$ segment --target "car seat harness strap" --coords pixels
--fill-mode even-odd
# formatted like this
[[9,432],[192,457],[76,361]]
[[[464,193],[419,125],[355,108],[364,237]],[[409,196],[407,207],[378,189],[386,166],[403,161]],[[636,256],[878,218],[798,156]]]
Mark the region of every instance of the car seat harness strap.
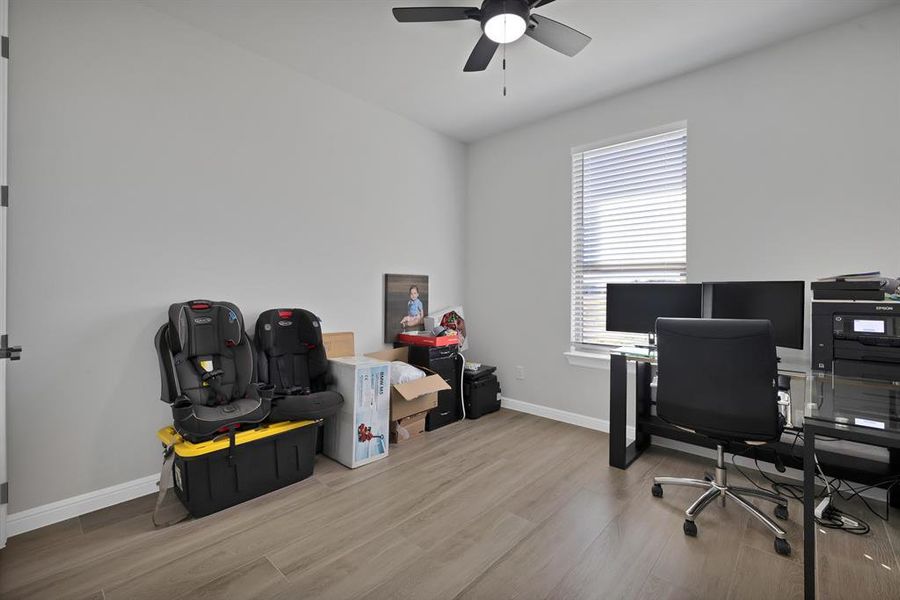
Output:
[[291,385],[291,380],[288,375],[287,362],[285,355],[280,355],[275,358],[275,362],[282,385],[278,393],[282,393],[285,395],[307,395],[311,393],[311,388],[300,385]]
[[208,399],[207,404],[213,406],[225,404],[230,401],[230,394],[227,394],[222,386],[221,378],[225,375],[224,370],[220,369],[207,370],[203,365],[203,361],[198,359],[191,362],[197,373],[201,382],[210,388],[213,392],[212,397]]

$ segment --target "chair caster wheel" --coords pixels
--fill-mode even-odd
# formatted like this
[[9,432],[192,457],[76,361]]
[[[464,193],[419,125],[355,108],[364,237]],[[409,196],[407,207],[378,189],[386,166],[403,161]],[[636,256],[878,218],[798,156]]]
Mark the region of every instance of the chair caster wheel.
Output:
[[655,497],[662,497],[663,495],[663,490],[661,485],[659,484],[653,484],[651,490],[652,495]]
[[774,511],[775,517],[782,520],[787,520],[789,516],[788,508],[787,506],[777,505]]
[[684,534],[693,537],[697,537],[697,526],[693,521],[685,520],[683,526]]
[[788,556],[791,554],[791,547],[788,541],[780,538],[776,538],[774,542],[774,546],[775,550],[779,555]]

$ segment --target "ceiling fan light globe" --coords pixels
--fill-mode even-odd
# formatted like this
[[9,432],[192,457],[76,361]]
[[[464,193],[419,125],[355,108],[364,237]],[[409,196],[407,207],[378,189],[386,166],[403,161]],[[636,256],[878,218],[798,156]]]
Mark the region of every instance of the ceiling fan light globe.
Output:
[[526,21],[520,15],[509,13],[502,13],[493,16],[485,22],[483,27],[485,35],[491,40],[497,43],[503,44],[512,42],[523,36],[526,30]]

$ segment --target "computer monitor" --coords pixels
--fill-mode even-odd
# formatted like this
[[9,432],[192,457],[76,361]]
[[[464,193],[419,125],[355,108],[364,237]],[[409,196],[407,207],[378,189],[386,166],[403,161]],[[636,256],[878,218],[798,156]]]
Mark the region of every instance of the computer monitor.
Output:
[[745,282],[714,282],[702,284],[709,290],[703,294],[711,304],[710,317],[715,318],[751,319],[766,319],[772,322],[775,331],[776,345],[782,347],[802,349],[804,344],[805,281],[747,281]]
[[659,317],[673,317],[700,318],[702,314],[702,286],[698,284],[674,283],[609,283],[606,287],[606,330],[613,331],[639,333],[655,333],[655,320]]

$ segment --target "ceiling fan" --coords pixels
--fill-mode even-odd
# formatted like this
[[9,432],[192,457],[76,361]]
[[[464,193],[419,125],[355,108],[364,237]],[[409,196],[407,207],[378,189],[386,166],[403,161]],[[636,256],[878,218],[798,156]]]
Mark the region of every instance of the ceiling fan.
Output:
[[554,50],[573,57],[591,41],[590,37],[557,21],[531,13],[532,10],[548,4],[555,0],[484,0],[480,8],[468,7],[423,7],[393,8],[393,14],[398,22],[433,22],[463,20],[474,20],[480,22],[483,33],[473,49],[463,70],[467,72],[485,70],[500,44],[510,43],[526,35]]

